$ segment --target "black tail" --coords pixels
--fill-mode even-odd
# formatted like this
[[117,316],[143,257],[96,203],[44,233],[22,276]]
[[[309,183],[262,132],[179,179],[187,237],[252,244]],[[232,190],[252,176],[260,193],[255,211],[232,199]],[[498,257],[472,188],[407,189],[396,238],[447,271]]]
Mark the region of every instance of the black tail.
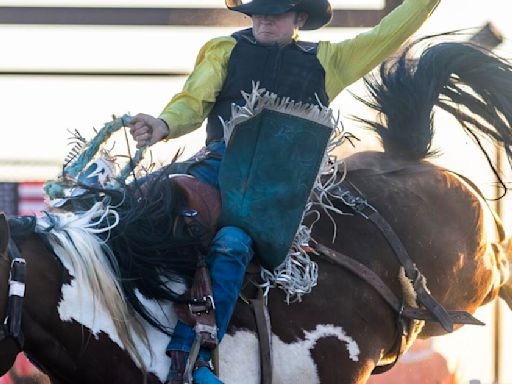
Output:
[[424,50],[418,60],[411,57],[411,50],[426,38],[408,46],[399,57],[382,64],[380,68],[380,80],[370,76],[365,79],[366,85],[371,95],[370,100],[360,100],[380,113],[379,122],[370,122],[363,119],[358,119],[368,124],[380,137],[385,151],[397,154],[415,160],[420,160],[437,153],[432,149],[433,127],[433,107],[437,105],[457,118],[467,133],[474,139],[486,156],[493,170],[497,174],[496,170],[481,141],[488,140],[505,148],[508,158],[512,160],[512,65],[490,52],[470,44],[449,42],[433,45]]

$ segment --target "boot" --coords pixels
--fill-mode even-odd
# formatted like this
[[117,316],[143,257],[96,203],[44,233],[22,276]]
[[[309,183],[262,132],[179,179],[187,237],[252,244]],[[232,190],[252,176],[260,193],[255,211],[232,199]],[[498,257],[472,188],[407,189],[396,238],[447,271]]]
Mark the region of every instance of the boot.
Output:
[[211,371],[209,367],[206,367],[202,366],[204,367],[199,367],[194,371],[193,375],[194,383],[197,384],[223,384],[223,383],[216,375]]
[[[193,374],[193,382],[196,384],[224,384],[215,375],[212,371],[209,363],[211,352],[202,349],[195,365],[195,368]],[[188,357],[188,352],[180,351],[167,351],[168,356],[171,358],[171,368],[167,379],[166,384],[184,384],[184,373]]]

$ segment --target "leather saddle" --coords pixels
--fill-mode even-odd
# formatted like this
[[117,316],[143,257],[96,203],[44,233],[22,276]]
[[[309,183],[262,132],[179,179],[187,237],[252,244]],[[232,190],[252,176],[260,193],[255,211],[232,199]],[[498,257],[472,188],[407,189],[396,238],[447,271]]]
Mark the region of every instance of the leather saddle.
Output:
[[[192,219],[200,225],[203,229],[204,237],[201,238],[204,246],[208,246],[211,241],[217,232],[220,213],[221,213],[221,203],[220,192],[213,187],[191,176],[182,174],[172,175],[169,179],[175,191],[183,197],[184,201],[183,205],[184,209],[182,212],[181,218],[187,219],[188,218]],[[178,220],[174,223],[175,231],[183,224],[178,216]]]

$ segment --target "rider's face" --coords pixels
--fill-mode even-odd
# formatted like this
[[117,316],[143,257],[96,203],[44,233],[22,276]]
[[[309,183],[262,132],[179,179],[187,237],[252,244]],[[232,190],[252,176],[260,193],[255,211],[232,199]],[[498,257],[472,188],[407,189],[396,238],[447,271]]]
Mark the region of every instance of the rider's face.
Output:
[[283,44],[287,44],[291,42],[298,29],[303,26],[307,19],[307,14],[304,13],[289,12],[277,15],[252,15],[253,31],[254,36],[259,43],[264,45]]

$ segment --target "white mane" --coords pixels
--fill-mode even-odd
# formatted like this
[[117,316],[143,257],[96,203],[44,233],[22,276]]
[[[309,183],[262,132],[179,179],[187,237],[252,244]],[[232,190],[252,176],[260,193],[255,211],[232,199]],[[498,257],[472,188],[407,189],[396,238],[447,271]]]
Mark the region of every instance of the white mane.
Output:
[[[97,338],[100,332],[105,332],[114,342],[127,351],[142,370],[154,373],[164,382],[169,368],[170,361],[165,355],[165,348],[169,337],[149,325],[130,309],[115,272],[116,262],[112,251],[105,242],[100,239],[98,235],[108,231],[118,224],[118,214],[114,209],[99,202],[94,205],[89,211],[77,214],[71,213],[51,213],[37,219],[37,231],[47,238],[57,256],[72,277],[71,284],[64,284],[62,288],[62,298],[58,310],[62,321],[75,321],[89,328]],[[175,326],[176,320],[171,303],[161,303],[149,300],[139,294],[139,298],[151,311],[158,320],[170,326]],[[153,357],[153,351],[159,355]]]

